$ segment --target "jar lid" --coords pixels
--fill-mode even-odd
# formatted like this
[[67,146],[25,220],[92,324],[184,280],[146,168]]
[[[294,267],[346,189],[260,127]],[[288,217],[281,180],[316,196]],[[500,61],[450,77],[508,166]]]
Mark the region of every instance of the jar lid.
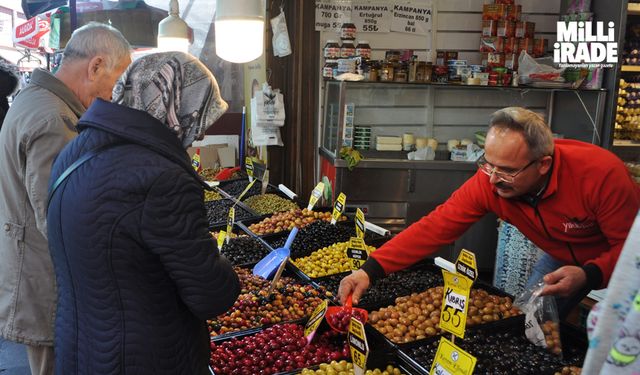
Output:
[[327,64],[337,64],[337,59],[326,59],[325,62]]
[[347,40],[343,40],[342,45],[344,46],[345,44],[349,44],[353,45],[353,40],[349,39],[345,39]]
[[365,40],[360,40],[359,39],[358,44],[369,44],[369,42]]
[[332,43],[338,43],[338,41],[336,40],[330,39],[332,40],[327,40],[326,44],[327,42],[327,44]]

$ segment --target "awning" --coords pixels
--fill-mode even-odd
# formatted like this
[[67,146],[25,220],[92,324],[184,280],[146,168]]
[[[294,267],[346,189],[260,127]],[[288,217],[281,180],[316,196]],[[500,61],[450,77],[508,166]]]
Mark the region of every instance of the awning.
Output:
[[44,38],[50,31],[50,24],[48,18],[37,16],[30,19],[24,23],[16,27],[13,36],[13,41],[16,46],[33,49],[41,47],[41,42],[45,42]]

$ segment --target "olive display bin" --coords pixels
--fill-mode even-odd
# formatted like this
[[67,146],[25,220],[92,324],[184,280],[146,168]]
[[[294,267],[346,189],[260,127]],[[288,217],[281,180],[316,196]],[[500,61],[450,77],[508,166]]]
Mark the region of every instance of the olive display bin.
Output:
[[[237,179],[232,179],[220,181],[218,188],[223,191],[229,196],[236,198],[240,195],[249,184],[248,178],[235,178]],[[243,200],[251,196],[256,195],[261,193],[262,186],[262,182],[258,180],[253,185],[249,191],[243,196]],[[278,188],[270,184],[269,184],[267,188],[266,193],[273,193],[280,192]]]
[[[301,208],[298,199],[292,199],[276,187],[269,185],[269,186],[265,194],[272,194],[289,201],[295,204],[297,208]],[[243,196],[242,203],[246,205],[247,207],[252,208],[245,202],[250,198],[259,195],[259,193],[257,194]],[[288,210],[282,211],[275,211],[271,213],[263,214],[257,213],[266,217],[269,217],[274,214],[280,212],[284,212]],[[258,222],[260,221],[255,221]]]
[[[272,213],[274,214],[259,215],[256,217],[242,221],[242,225],[246,228],[246,231],[250,232],[257,236],[262,237],[266,242],[272,243],[284,237],[285,238],[287,237],[290,231],[288,230],[283,230],[277,233],[260,234],[253,232],[249,227],[254,224],[259,223],[265,219],[269,218],[275,215],[277,213]],[[333,208],[315,208],[313,212],[330,212]],[[298,229],[303,229],[302,227]]]
[[221,200],[209,201],[204,203],[207,213],[208,225],[209,223],[209,229],[224,225],[227,223],[229,209],[233,206],[235,206],[235,220],[236,222],[241,220],[248,219],[258,216],[257,214],[247,207],[233,199],[219,199]]

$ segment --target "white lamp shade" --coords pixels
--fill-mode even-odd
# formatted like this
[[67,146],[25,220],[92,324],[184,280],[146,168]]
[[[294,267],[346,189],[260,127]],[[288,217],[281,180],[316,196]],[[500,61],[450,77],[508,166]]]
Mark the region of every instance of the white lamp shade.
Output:
[[221,58],[230,62],[237,63],[245,63],[256,59],[264,52],[264,19],[262,5],[262,0],[218,0],[216,3],[215,26],[215,32],[216,54]]
[[190,36],[189,27],[186,22],[179,17],[179,10],[177,0],[171,0],[170,5],[169,16],[160,21],[158,25],[158,36],[157,40],[158,44],[158,49],[161,51],[175,51],[188,52],[188,48],[190,43]]
[[160,52],[176,51],[183,52],[187,53],[189,46],[189,39],[184,38],[164,37],[158,37],[157,43],[157,47]]

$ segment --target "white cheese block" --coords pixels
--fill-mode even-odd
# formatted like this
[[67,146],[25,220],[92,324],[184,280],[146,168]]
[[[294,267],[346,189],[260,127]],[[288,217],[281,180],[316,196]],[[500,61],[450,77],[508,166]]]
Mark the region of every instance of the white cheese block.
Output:
[[378,143],[376,146],[376,150],[381,151],[401,151],[402,149],[402,145],[400,144],[394,145],[396,144],[382,144]]
[[402,145],[402,139],[401,137],[391,136],[376,136],[376,140],[377,144],[383,144],[398,145]]

